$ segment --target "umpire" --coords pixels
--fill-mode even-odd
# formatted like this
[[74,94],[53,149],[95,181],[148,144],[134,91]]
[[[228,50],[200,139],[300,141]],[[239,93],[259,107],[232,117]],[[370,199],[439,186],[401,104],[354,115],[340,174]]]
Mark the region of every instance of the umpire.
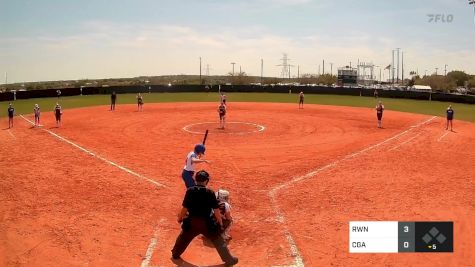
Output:
[[182,230],[177,239],[172,251],[172,259],[180,259],[180,257],[190,243],[197,235],[202,234],[212,242],[221,258],[225,263],[225,266],[232,266],[238,263],[238,258],[231,255],[226,243],[221,236],[222,229],[222,221],[219,209],[219,204],[213,191],[207,187],[210,177],[206,171],[202,170],[197,172],[195,177],[196,185],[187,189],[182,205],[182,208],[178,216],[178,222],[182,224]]

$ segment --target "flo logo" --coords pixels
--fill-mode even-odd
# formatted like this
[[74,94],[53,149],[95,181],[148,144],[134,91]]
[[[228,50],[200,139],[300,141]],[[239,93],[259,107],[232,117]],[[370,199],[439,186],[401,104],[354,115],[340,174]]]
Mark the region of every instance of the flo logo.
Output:
[[428,21],[430,23],[449,23],[453,22],[454,18],[455,17],[451,14],[427,14],[428,18],[429,18]]

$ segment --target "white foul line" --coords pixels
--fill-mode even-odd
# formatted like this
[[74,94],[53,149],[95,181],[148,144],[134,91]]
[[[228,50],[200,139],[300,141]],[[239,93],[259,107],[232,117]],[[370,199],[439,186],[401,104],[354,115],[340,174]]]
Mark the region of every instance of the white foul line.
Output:
[[7,130],[10,135],[15,139],[16,139],[16,138],[10,130],[9,128],[8,130]]
[[448,130],[447,132],[440,137],[439,137],[437,141],[440,142],[443,138],[449,134]]
[[[109,164],[118,168],[132,175],[142,179],[151,183],[157,186],[158,187],[166,187],[166,186],[156,181],[146,177],[118,164],[102,157],[89,150],[86,149],[78,145],[47,129],[42,128],[42,130],[47,132],[53,136],[64,142],[65,142],[90,155]],[[22,115],[20,115],[22,118],[31,124],[34,125],[34,123],[26,118]]]
[[[296,177],[287,182],[277,186],[271,189],[268,193],[269,197],[270,197],[273,209],[277,216],[277,221],[285,224],[285,218],[283,214],[278,206],[277,201],[275,197],[278,191],[288,186],[306,179],[312,178],[317,174],[322,171],[333,167],[337,165],[341,162],[351,159],[361,154],[378,147],[399,137],[437,118],[437,115],[424,121],[412,126],[408,129],[402,132],[384,140],[378,143],[365,148],[348,155],[344,156],[344,157],[326,165],[318,168],[304,175]],[[305,265],[296,245],[295,239],[292,236],[286,225],[284,224],[284,233],[286,237],[290,247],[292,255],[295,257],[295,261],[292,267],[304,267]]]
[[275,197],[275,193],[273,193],[269,192],[269,196],[271,200],[272,207],[275,213],[277,214],[277,221],[283,224],[284,232],[284,234],[290,247],[291,253],[291,257],[292,255],[295,259],[293,264],[285,267],[305,267],[304,263],[297,246],[295,240],[291,234],[288,228],[285,223],[285,218],[278,205]]
[[416,138],[420,135],[420,133],[407,140],[399,144],[388,150],[388,151],[392,151],[408,143]]
[[405,134],[422,125],[426,124],[436,118],[437,116],[431,118],[416,125],[412,126],[408,129],[385,140],[348,155],[345,156],[341,159],[335,161],[324,166],[318,168],[304,175],[294,178],[287,182],[277,186],[270,190],[270,193],[274,193],[290,185],[303,180],[310,178],[314,176],[318,173],[324,170],[332,167],[338,164],[343,161],[353,158],[361,154],[378,147],[399,137]]
[[159,227],[161,223],[162,223],[164,219],[163,218],[157,226],[152,238],[151,237],[150,243],[147,249],[146,254],[140,266],[141,267],[148,267],[150,263],[153,253],[158,242],[158,237],[160,228]]

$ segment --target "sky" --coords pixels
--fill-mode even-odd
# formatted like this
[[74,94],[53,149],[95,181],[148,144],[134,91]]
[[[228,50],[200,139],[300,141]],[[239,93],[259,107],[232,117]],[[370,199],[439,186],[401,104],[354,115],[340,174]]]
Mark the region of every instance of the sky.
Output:
[[[417,71],[421,74],[447,71],[462,70],[475,75],[475,25],[474,10],[467,0],[288,0],[130,0],[0,0],[0,84],[6,83],[4,77],[7,72],[8,83],[37,81],[109,78],[183,74],[199,74],[201,57],[203,74],[224,75],[232,71],[231,62],[235,62],[235,72],[240,69],[250,75],[260,76],[262,59],[264,63],[263,75],[280,77],[283,53],[287,53],[292,65],[291,75],[297,75],[297,66],[301,74],[322,72],[324,59],[326,73],[347,65],[355,66],[358,61],[372,63],[382,68],[382,78],[387,78],[389,72],[383,69],[391,63],[392,50],[399,48],[404,55],[404,70],[406,78],[410,71]],[[379,77],[379,67],[374,71]]]

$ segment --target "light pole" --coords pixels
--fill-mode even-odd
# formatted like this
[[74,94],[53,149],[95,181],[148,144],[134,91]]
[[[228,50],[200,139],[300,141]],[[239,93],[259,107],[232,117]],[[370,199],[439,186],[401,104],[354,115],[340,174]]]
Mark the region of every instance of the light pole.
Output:
[[201,57],[199,57],[200,63],[200,73],[199,71],[200,75],[199,73],[200,77],[200,84],[202,84],[202,79],[201,75],[202,77],[201,71],[202,73],[202,66]]
[[400,60],[399,51],[400,53],[400,48],[396,48],[397,54],[397,71],[396,69],[397,73],[397,84],[399,84],[399,74]]
[[438,69],[440,68],[435,68],[435,74],[437,77],[438,73]]
[[447,76],[447,66],[449,65],[445,64],[444,75],[445,76]]
[[232,64],[232,76],[234,76],[234,65],[237,63],[234,62],[229,63]]
[[[381,82],[381,74],[382,76],[381,71],[381,67],[379,66],[373,66],[379,68],[379,82]],[[372,79],[374,78],[376,77],[372,77]]]
[[261,60],[261,79],[260,80],[262,86],[263,83],[263,68],[264,62],[262,58]]
[[331,68],[331,74],[330,72],[331,76],[333,76],[332,69],[333,63],[329,63]]

